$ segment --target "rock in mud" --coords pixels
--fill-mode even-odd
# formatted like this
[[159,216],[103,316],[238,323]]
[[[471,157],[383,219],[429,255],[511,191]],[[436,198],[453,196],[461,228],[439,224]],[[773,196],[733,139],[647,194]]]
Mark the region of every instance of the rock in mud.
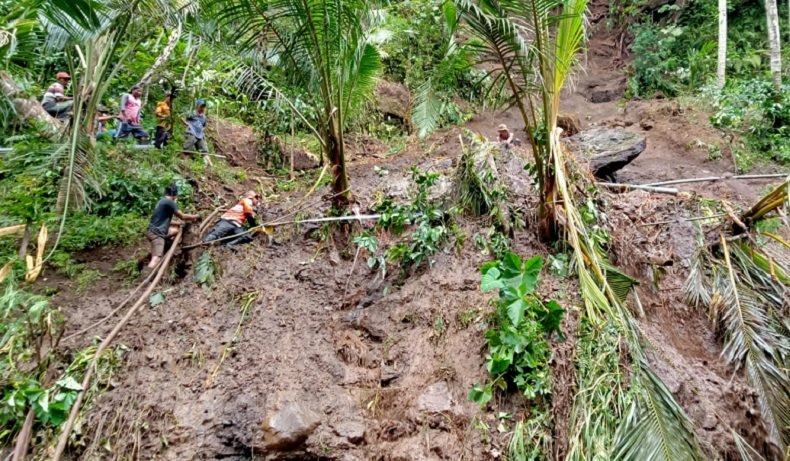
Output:
[[557,126],[563,129],[562,136],[573,136],[581,131],[581,124],[578,116],[574,114],[569,114],[559,113],[557,120]]
[[712,414],[707,414],[704,419],[702,425],[703,429],[710,431],[714,430],[716,427],[718,423],[716,416]]
[[376,90],[376,98],[378,111],[383,114],[393,116],[401,119],[406,122],[409,118],[410,94],[408,88],[401,84],[391,82],[384,80],[380,80]]
[[288,162],[290,162],[290,156],[293,155],[293,165],[295,171],[303,171],[316,168],[319,166],[319,159],[314,155],[302,149],[293,147],[289,147],[284,154]]
[[344,438],[354,444],[360,444],[364,439],[366,428],[365,424],[360,421],[344,421],[335,426],[334,433],[340,437]]
[[587,160],[591,171],[594,176],[604,179],[611,179],[616,172],[627,165],[639,156],[646,149],[646,138],[642,135],[619,129],[597,127],[583,131],[568,139],[577,154],[577,158]]
[[278,410],[271,413],[264,419],[263,425],[264,447],[273,450],[287,450],[300,446],[320,424],[319,416],[306,407],[299,403],[291,402],[284,402]]
[[418,397],[417,404],[417,410],[428,413],[438,413],[449,412],[453,410],[454,404],[448,385],[446,381],[440,381],[428,387],[423,394]]

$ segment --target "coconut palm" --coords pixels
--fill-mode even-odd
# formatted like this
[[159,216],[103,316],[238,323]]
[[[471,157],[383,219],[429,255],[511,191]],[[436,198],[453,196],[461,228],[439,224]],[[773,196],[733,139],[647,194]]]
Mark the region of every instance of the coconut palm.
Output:
[[581,46],[584,33],[584,14],[587,0],[538,0],[528,1],[506,0],[499,1],[491,0],[456,0],[456,4],[461,15],[478,37],[484,41],[490,60],[497,66],[492,73],[492,87],[505,87],[510,91],[512,104],[517,107],[524,123],[533,154],[540,198],[540,236],[546,241],[557,237],[555,201],[557,188],[554,167],[554,158],[563,154],[554,148],[559,144],[550,142],[551,137],[560,136],[557,127],[560,93],[569,75],[575,58]]
[[776,0],[765,0],[766,17],[768,32],[770,67],[773,85],[776,92],[781,91],[781,71],[782,67],[779,22],[778,10]]
[[717,84],[720,89],[724,87],[725,82],[726,70],[727,44],[727,0],[718,0],[718,46],[717,69]]
[[[207,0],[206,8],[215,10],[222,23],[231,30],[235,40],[246,48],[261,52],[286,84],[278,87],[262,72],[258,72],[258,85],[273,89],[278,96],[289,100],[288,106],[310,127],[320,142],[323,154],[329,162],[333,176],[332,187],[335,205],[342,208],[350,196],[345,160],[345,130],[352,113],[372,94],[381,65],[378,51],[367,39],[371,19],[368,0]],[[313,117],[296,110],[296,104],[289,102],[300,94],[306,96],[317,109]]]

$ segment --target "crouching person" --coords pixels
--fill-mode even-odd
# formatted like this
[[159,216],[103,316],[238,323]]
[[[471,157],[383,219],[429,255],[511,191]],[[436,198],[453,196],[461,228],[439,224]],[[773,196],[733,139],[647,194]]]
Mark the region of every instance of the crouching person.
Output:
[[250,232],[245,231],[244,225],[248,223],[250,227],[257,227],[257,222],[254,208],[259,204],[259,196],[253,191],[249,191],[244,194],[239,202],[222,215],[220,220],[209,232],[203,241],[209,242],[221,239],[225,239],[225,246],[229,248],[234,248],[235,246],[251,242],[253,239]]
[[151,244],[151,251],[152,257],[150,262],[147,267],[149,272],[155,268],[164,254],[166,245],[172,242],[173,237],[179,232],[180,224],[172,223],[171,220],[174,215],[180,219],[189,222],[199,220],[199,215],[187,214],[181,212],[178,208],[176,202],[178,194],[178,188],[174,183],[165,188],[164,196],[159,200],[154,209],[146,235]]

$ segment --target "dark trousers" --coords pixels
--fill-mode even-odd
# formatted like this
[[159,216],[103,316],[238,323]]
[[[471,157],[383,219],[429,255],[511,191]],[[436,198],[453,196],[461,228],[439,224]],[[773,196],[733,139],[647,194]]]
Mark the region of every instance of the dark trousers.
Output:
[[223,238],[238,235],[238,237],[223,241],[226,246],[230,247],[241,244],[252,242],[252,238],[248,233],[244,233],[244,229],[225,219],[221,219],[209,232],[203,240],[205,242],[209,242]]
[[159,149],[167,145],[168,140],[170,136],[168,131],[166,128],[159,126],[156,127],[155,135],[154,146]]

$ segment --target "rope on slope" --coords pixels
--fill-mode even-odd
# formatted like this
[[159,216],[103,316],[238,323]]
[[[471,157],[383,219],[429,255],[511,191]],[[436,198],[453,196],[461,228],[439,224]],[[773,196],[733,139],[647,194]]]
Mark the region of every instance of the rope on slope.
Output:
[[57,446],[54,453],[52,461],[59,461],[65,450],[72,430],[98,361],[102,353],[110,344],[121,330],[136,313],[162,278],[181,240],[183,231],[179,231],[175,237],[171,247],[163,259],[159,267],[153,280],[145,291],[129,309],[126,314],[116,325],[100,344],[96,350],[90,364],[86,370],[82,385],[82,389],[79,393],[75,402],[71,409],[68,420],[66,422],[59,437]]

